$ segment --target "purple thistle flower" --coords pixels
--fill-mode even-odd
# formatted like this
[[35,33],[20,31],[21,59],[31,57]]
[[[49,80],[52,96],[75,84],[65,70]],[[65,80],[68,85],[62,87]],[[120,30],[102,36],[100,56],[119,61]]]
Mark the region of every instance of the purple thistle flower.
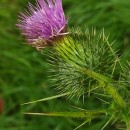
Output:
[[30,2],[28,6],[29,10],[30,11],[26,11],[26,13],[20,13],[19,20],[17,25],[22,32],[22,33],[26,38],[29,44],[38,49],[43,48],[49,44],[51,43],[51,41],[61,35],[67,34],[66,30],[67,20],[65,17],[64,12],[62,6],[62,0],[37,0],[36,5],[37,6],[33,6]]

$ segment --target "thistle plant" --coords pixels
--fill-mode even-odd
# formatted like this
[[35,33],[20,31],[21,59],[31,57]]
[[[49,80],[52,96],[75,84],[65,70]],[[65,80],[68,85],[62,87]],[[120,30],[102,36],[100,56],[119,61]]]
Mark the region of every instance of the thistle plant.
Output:
[[[57,90],[58,94],[54,96],[39,100],[40,101],[44,101],[64,96],[71,99],[74,97],[78,99],[83,98],[84,106],[87,102],[86,103],[86,99],[91,97],[98,98],[103,105],[99,109],[95,108],[93,110],[87,109],[78,109],[81,111],[65,112],[37,113],[25,113],[28,114],[40,115],[55,116],[60,116],[74,118],[83,118],[84,122],[79,126],[76,129],[89,122],[92,120],[97,119],[107,120],[102,129],[103,130],[109,124],[118,123],[121,128],[125,129],[130,130],[130,105],[129,101],[130,97],[130,62],[126,59],[127,63],[125,66],[120,63],[121,58],[122,57],[118,55],[118,51],[114,50],[113,46],[116,42],[109,42],[109,36],[106,36],[103,28],[100,32],[97,32],[95,28],[88,29],[90,28],[86,27],[83,31],[78,27],[71,28],[67,28],[68,21],[64,14],[61,0],[38,0],[35,6],[29,3],[29,12],[19,14],[20,20],[19,18],[18,26],[27,40],[28,44],[34,47],[44,53],[45,46],[48,49],[47,54],[48,63],[52,66],[50,70],[52,77],[53,87]],[[29,102],[30,103],[38,102],[39,101]]]

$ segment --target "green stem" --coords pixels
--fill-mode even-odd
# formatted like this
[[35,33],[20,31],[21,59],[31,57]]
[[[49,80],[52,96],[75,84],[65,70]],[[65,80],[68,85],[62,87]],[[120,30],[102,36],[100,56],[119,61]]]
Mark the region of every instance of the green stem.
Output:
[[130,130],[130,117],[128,116],[128,112],[126,106],[126,105],[120,94],[118,93],[117,89],[113,86],[112,82],[113,80],[104,75],[97,73],[91,70],[89,70],[85,68],[81,70],[83,71],[83,72],[88,75],[88,76],[93,78],[99,82],[99,87],[103,87],[106,92],[111,96],[114,101],[114,104],[116,104],[114,109],[118,111],[120,113],[122,113],[122,117],[124,117],[126,121],[126,123],[127,129],[125,130]]
[[109,83],[106,85],[106,89],[109,95],[110,94],[111,95],[115,103],[121,108],[122,108],[123,111],[125,108],[125,104],[122,98],[116,89]]
[[111,95],[115,103],[118,104],[118,105],[124,112],[125,106],[125,104],[122,98],[118,92],[114,87],[115,86],[112,86],[111,82],[112,80],[105,76],[101,74],[95,72],[91,70],[87,70],[85,67],[83,70],[84,74],[85,73],[90,77],[91,77],[97,80],[102,88],[103,86],[104,88],[109,95]]

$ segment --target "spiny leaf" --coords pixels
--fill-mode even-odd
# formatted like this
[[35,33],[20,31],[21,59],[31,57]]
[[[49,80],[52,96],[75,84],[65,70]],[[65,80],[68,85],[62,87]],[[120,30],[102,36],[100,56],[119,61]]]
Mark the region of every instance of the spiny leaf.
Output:
[[65,93],[54,96],[49,97],[37,100],[25,103],[24,103],[20,105],[25,105],[39,102],[46,101],[54,99],[61,97],[66,96],[71,93],[68,93],[70,92],[66,93]]
[[96,111],[89,111],[75,112],[58,112],[44,113],[29,113],[31,112],[27,113],[23,113],[29,115],[34,115],[47,116],[62,117],[77,118],[90,118],[91,119],[96,118],[103,115],[106,115],[106,111],[104,110],[96,110],[98,111],[94,110]]
[[73,129],[76,130],[78,129],[90,121],[90,119],[85,120],[81,125],[80,124],[77,128]]

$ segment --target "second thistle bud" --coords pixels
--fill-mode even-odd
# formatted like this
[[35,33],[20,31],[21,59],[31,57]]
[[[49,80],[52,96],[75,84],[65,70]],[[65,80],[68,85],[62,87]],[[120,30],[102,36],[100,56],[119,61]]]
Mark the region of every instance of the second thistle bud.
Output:
[[111,51],[111,46],[108,41],[107,37],[105,37],[103,29],[100,33],[96,33],[96,32],[95,28],[90,31],[87,29],[82,33],[79,32],[75,33],[76,31],[75,29],[74,32],[70,31],[71,32],[69,36],[68,35],[63,37],[59,42],[61,44],[55,44],[54,51],[52,51],[52,56],[49,52],[50,57],[52,57],[50,60],[54,68],[53,70],[54,76],[54,80],[56,81],[56,85],[59,92],[62,93],[66,92],[70,92],[70,96],[74,96],[79,97],[84,94],[93,89],[98,85],[98,83],[97,79],[100,80],[106,81],[106,77],[105,76],[108,76],[111,80],[114,76],[114,72],[115,62],[114,63],[115,56]]

